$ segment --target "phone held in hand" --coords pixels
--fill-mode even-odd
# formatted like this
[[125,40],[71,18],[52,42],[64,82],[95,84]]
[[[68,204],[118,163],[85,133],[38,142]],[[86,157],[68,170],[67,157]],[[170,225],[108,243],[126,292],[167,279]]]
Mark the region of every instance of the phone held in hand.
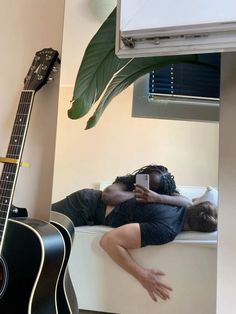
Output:
[[136,174],[136,184],[144,187],[148,189],[149,189],[149,175],[147,174]]

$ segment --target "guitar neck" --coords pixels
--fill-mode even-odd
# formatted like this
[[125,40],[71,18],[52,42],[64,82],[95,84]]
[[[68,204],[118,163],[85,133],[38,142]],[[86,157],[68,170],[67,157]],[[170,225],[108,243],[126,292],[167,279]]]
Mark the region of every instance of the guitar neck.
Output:
[[12,201],[15,186],[22,156],[27,131],[30,117],[32,109],[33,100],[35,92],[34,90],[23,90],[21,95],[17,112],[11,136],[6,156],[11,162],[4,164],[0,180],[0,244],[4,234],[6,225],[6,220],[8,217]]
[[24,90],[22,91],[16,116],[8,148],[6,158],[0,158],[3,160],[4,164],[0,180],[0,254],[2,249],[2,245],[7,223],[7,219],[9,214],[15,187],[23,152],[24,145],[33,103],[34,95],[41,87],[45,85],[53,68],[58,58],[58,52],[50,48],[46,48],[36,53],[32,63],[24,80]]

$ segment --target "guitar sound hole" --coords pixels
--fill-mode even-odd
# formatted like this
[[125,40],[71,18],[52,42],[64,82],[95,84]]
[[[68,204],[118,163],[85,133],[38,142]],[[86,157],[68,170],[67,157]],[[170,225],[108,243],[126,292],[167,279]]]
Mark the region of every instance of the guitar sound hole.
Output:
[[6,264],[3,258],[0,255],[0,298],[2,297],[4,293],[6,288],[8,275],[7,270]]

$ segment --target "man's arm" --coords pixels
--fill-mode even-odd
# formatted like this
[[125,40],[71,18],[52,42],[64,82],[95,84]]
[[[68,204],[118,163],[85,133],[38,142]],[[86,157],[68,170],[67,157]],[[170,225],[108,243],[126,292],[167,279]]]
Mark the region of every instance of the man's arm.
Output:
[[133,191],[128,191],[126,185],[122,183],[115,183],[111,185],[107,187],[106,187],[102,193],[102,199],[105,204],[115,206],[134,197],[135,196]]
[[186,207],[192,205],[192,201],[188,198],[180,194],[176,193],[175,193],[171,195],[160,194],[153,191],[142,186],[138,185],[136,185],[134,191],[135,196],[137,201],[143,202],[146,203],[159,203],[173,205],[178,206],[182,206]]
[[103,202],[107,205],[115,206],[136,196],[136,200],[141,202],[148,203],[159,203],[186,207],[192,205],[192,201],[188,198],[182,195],[177,193],[170,195],[160,194],[153,191],[142,186],[136,185],[133,191],[127,191],[127,187],[122,183],[115,183],[105,188],[102,194],[102,198]]
[[139,265],[135,262],[127,250],[131,249],[140,248],[141,246],[141,238],[140,225],[137,223],[133,223],[124,225],[106,233],[101,239],[100,244],[102,247],[114,261],[126,271],[139,281],[142,286],[146,289],[153,300],[157,302],[157,296],[164,300],[170,299],[169,293],[172,289],[171,287],[162,281],[162,277],[164,274],[162,271],[158,270],[147,269]]

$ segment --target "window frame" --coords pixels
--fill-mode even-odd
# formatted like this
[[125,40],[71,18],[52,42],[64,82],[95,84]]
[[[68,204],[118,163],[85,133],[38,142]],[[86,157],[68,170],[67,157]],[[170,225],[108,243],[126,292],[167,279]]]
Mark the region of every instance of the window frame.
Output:
[[132,109],[132,117],[147,118],[165,119],[178,120],[206,122],[219,122],[219,112],[220,102],[208,100],[179,97],[176,98],[163,96],[158,99],[149,99],[149,74],[147,74],[138,79],[134,84],[133,94]]

